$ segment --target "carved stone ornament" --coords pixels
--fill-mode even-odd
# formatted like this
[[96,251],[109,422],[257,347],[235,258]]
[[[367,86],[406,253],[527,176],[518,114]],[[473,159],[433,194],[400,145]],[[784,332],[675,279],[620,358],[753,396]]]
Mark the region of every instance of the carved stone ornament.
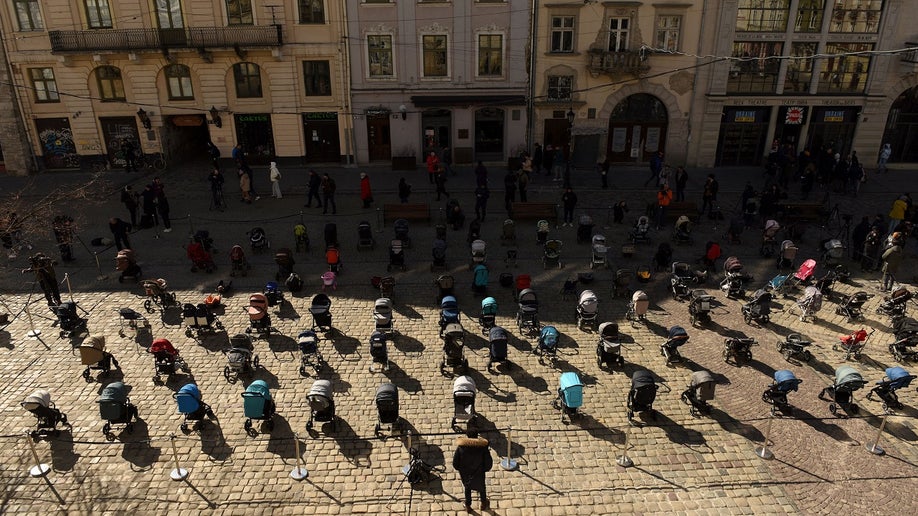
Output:
[[366,27],[362,30],[364,34],[371,33],[394,33],[395,29],[388,25],[383,23]]
[[420,28],[418,32],[427,33],[445,33],[449,31],[449,29],[435,22],[431,24]]
[[476,28],[476,32],[500,32],[505,31],[505,27],[501,27],[494,24],[489,25]]

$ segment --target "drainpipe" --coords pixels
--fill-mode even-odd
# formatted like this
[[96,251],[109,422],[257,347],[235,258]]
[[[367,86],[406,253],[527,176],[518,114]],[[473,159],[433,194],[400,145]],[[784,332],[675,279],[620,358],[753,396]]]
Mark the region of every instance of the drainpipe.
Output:
[[[693,85],[692,89],[693,93],[689,107],[689,113],[687,123],[687,143],[690,147],[692,143],[692,123],[695,105],[695,99],[698,94],[698,79],[699,71],[703,68],[698,68],[693,76]],[[705,32],[705,28],[707,16],[704,15],[706,4],[711,0],[705,0],[703,3],[700,29],[698,38],[698,42],[694,54],[701,55],[705,55],[702,51],[703,39]],[[695,64],[698,66],[703,58],[695,57]],[[686,151],[686,159],[690,153],[691,151],[687,146]],[[697,166],[698,157],[698,153],[695,151],[695,161]],[[701,94],[703,98],[706,93],[703,92]],[[717,54],[713,50],[711,54]]]
[[527,126],[526,143],[528,152],[532,152],[534,125],[535,68],[536,64],[537,39],[538,7],[539,0],[531,0],[530,40],[529,43],[530,49],[530,53],[528,66],[529,70],[529,80],[527,106]]
[[[351,97],[350,84],[348,79],[350,71],[349,46],[350,46],[348,26],[348,16],[342,16],[341,19],[344,63],[339,72],[343,92],[344,92],[343,104],[346,115],[346,120],[344,124],[344,135],[346,146],[346,167],[356,166],[356,142],[354,141],[353,118],[353,113],[350,112],[352,107],[350,101]],[[347,11],[347,5],[342,3],[342,9]]]

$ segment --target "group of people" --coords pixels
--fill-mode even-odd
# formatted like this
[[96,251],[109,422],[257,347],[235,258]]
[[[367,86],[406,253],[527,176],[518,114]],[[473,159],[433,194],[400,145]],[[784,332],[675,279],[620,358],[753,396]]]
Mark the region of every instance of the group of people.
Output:
[[163,182],[159,177],[155,177],[152,182],[146,185],[141,193],[137,193],[129,184],[122,189],[120,200],[127,210],[130,218],[130,224],[118,217],[110,218],[110,228],[113,234],[115,243],[119,250],[130,247],[129,240],[127,235],[135,229],[145,229],[157,226],[162,222],[164,234],[172,231],[170,216],[170,206],[165,191]]

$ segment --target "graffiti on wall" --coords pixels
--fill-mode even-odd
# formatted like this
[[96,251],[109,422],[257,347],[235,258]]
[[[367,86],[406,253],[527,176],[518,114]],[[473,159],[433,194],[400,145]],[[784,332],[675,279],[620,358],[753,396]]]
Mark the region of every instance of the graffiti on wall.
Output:
[[51,120],[46,124],[40,124],[41,120],[35,121],[39,127],[39,134],[45,166],[49,168],[80,168],[80,157],[77,153],[69,123],[65,125],[55,120]]

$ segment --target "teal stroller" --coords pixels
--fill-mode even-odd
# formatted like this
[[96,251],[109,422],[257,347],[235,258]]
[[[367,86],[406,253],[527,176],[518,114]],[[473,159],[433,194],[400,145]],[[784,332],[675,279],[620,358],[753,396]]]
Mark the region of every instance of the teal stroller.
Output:
[[129,434],[133,432],[135,422],[138,418],[138,410],[130,401],[127,394],[127,388],[123,382],[114,382],[107,385],[103,390],[98,400],[101,418],[106,422],[102,430],[107,441],[115,441],[115,436],[112,430],[114,425],[124,425],[124,431]]
[[852,366],[841,366],[836,371],[833,385],[827,387],[822,390],[819,395],[820,400],[830,400],[829,409],[832,414],[837,416],[839,408],[852,415],[857,415],[859,411],[859,407],[854,402],[853,393],[865,386],[867,382],[863,378]]
[[558,397],[555,401],[556,408],[560,409],[561,415],[561,422],[565,421],[567,415],[569,423],[574,417],[579,415],[579,410],[582,405],[583,399],[583,386],[578,375],[574,372],[566,372],[561,374],[559,382]]
[[266,427],[269,432],[273,431],[274,427],[273,417],[276,409],[275,404],[271,396],[268,384],[263,380],[254,380],[246,389],[242,394],[243,402],[244,414],[246,418],[244,425],[245,432],[254,438],[258,434],[253,428],[253,420],[257,420],[264,421]]

